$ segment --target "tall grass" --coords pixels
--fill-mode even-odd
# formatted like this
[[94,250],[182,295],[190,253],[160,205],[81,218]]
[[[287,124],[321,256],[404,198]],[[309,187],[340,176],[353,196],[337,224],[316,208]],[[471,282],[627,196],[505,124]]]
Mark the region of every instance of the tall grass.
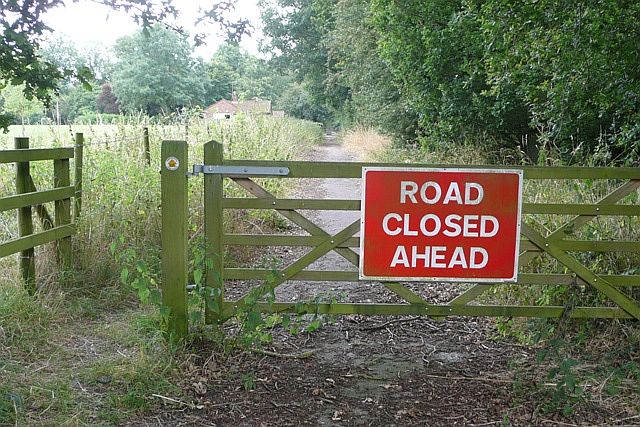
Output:
[[[60,275],[55,266],[53,244],[37,248],[37,275],[40,291],[34,298],[26,294],[17,278],[17,255],[0,259],[0,425],[62,425],[66,422],[112,424],[150,405],[148,396],[154,393],[179,393],[165,373],[172,363],[171,348],[157,336],[157,311],[141,307],[132,291],[137,284],[131,278],[140,274],[157,283],[160,269],[160,148],[162,139],[188,140],[190,163],[203,163],[203,143],[213,139],[223,142],[225,158],[234,159],[291,159],[322,139],[322,130],[314,123],[287,118],[237,116],[234,120],[217,123],[207,122],[197,117],[180,116],[154,121],[129,117],[113,125],[41,126],[13,127],[0,140],[0,149],[13,147],[12,137],[25,133],[34,147],[72,146],[74,132],[83,132],[85,139],[83,178],[83,212],[77,224],[78,232],[72,239],[75,261],[74,270]],[[202,177],[190,178],[190,238],[194,244],[202,233]],[[52,188],[53,162],[32,162],[31,170],[37,189]],[[0,242],[16,237],[17,224],[15,211],[0,213]],[[0,165],[0,197],[15,193],[13,165]],[[142,143],[142,127],[149,126],[152,166],[145,165]],[[283,194],[283,180],[267,180],[263,183],[272,193]],[[93,359],[75,347],[87,345],[102,347]],[[242,191],[231,182],[224,182],[227,195],[241,196]],[[106,392],[98,378],[108,378],[111,384]],[[229,215],[230,227],[243,218]],[[128,280],[122,273],[123,269],[130,271]],[[36,231],[40,228],[34,215]],[[46,206],[53,213],[53,205]]]

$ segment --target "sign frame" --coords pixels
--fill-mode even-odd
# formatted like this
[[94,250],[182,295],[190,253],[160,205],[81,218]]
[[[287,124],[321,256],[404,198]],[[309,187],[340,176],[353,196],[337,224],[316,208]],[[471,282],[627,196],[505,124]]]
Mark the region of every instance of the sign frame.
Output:
[[[522,201],[524,174],[522,169],[505,169],[445,167],[430,168],[426,167],[379,167],[362,167],[361,206],[359,262],[358,272],[359,280],[378,281],[428,282],[433,283],[441,282],[454,283],[516,283],[518,277],[522,212]],[[511,278],[495,278],[433,277],[408,277],[386,276],[368,276],[364,274],[365,244],[366,181],[366,172],[420,172],[443,173],[462,173],[466,172],[477,173],[501,173],[518,175],[518,193],[514,261],[514,272]]]

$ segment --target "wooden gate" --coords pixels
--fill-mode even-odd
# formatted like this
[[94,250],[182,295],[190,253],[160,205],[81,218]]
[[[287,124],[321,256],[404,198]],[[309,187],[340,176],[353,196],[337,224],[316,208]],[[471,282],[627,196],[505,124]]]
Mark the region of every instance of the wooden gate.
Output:
[[[207,293],[215,301],[206,310],[207,322],[222,322],[258,295],[265,295],[287,281],[358,281],[358,271],[316,271],[307,269],[315,261],[333,250],[357,267],[360,255],[353,249],[359,247],[360,220],[356,221],[335,234],[329,234],[302,214],[300,210],[360,210],[360,200],[279,199],[255,182],[254,177],[301,178],[361,178],[363,167],[383,166],[404,167],[405,164],[342,163],[332,162],[224,160],[222,144],[210,142],[204,146],[204,164],[191,168],[188,162],[187,143],[180,141],[164,141],[162,147],[162,282],[163,304],[170,309],[170,329],[182,335],[187,332],[187,178],[200,173],[204,175],[204,219],[206,263],[205,284]],[[557,318],[640,318],[640,305],[634,297],[633,287],[640,286],[640,275],[599,273],[580,262],[575,252],[625,252],[640,253],[640,241],[580,240],[570,238],[575,232],[600,216],[640,217],[640,207],[636,204],[617,204],[640,188],[640,168],[607,168],[522,166],[525,180],[614,180],[618,185],[616,189],[595,203],[523,203],[519,262],[520,270],[542,254],[548,254],[562,266],[563,271],[555,274],[519,273],[517,284],[523,286],[555,285],[593,288],[606,297],[606,302],[598,306],[579,307],[524,304],[520,305],[485,305],[474,302],[491,287],[509,285],[485,283],[468,287],[446,304],[431,304],[402,283],[380,283],[406,302],[401,304],[273,302],[257,304],[262,312],[278,312],[377,315],[424,315],[441,318],[448,316],[501,316]],[[228,234],[223,229],[223,209],[273,209],[309,234],[305,236]],[[305,246],[313,249],[283,269],[226,268],[222,256],[225,245],[266,246]],[[235,300],[225,300],[225,280],[262,280],[259,287]],[[531,215],[567,215],[571,218],[557,229],[547,232]],[[246,191],[247,198],[224,197],[223,179],[230,179]],[[411,165],[411,167],[453,167],[449,165]],[[503,169],[498,166],[482,166],[483,169]],[[473,168],[467,165],[455,168]]]

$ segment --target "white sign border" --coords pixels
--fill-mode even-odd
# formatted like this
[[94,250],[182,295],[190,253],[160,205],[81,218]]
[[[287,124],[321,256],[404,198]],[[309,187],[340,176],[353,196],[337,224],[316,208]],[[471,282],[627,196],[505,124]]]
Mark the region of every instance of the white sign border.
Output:
[[[522,200],[524,171],[521,169],[501,169],[479,168],[445,168],[399,167],[363,167],[362,172],[360,237],[359,280],[382,281],[429,282],[489,283],[517,283],[519,265],[521,225],[522,213]],[[425,277],[367,276],[363,274],[364,262],[364,252],[365,232],[364,215],[365,217],[366,173],[370,171],[409,172],[434,172],[457,173],[465,172],[482,173],[499,173],[514,174],[518,175],[519,182],[518,189],[518,209],[517,217],[514,273],[511,278],[458,278],[436,277]]]

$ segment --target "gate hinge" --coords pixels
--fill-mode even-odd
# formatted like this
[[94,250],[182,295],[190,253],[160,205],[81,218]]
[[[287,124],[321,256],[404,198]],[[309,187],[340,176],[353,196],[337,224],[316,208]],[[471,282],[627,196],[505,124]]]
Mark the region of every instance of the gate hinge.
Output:
[[188,173],[189,176],[196,176],[201,173],[206,174],[220,174],[231,177],[256,176],[287,176],[290,172],[289,168],[285,167],[270,167],[248,166],[232,166],[210,165],[193,165],[193,169],[191,173]]

